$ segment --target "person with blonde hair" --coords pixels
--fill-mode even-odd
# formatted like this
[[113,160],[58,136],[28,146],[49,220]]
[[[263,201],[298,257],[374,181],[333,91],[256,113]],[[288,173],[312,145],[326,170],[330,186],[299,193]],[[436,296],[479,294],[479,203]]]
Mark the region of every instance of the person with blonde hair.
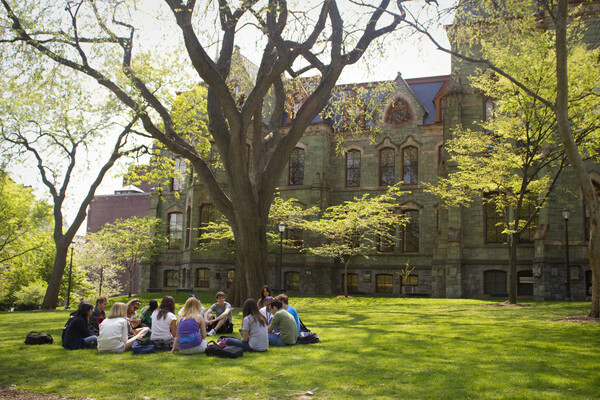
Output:
[[202,314],[202,306],[200,301],[195,297],[189,297],[180,313],[178,322],[177,335],[173,344],[172,352],[178,349],[180,353],[189,355],[194,354],[204,353],[207,346],[206,337],[206,324]]
[[134,336],[128,339],[129,326],[126,317],[128,307],[125,303],[117,302],[112,306],[106,319],[100,324],[100,328],[97,348],[99,353],[121,353],[131,348],[135,340],[141,339],[145,333],[150,329],[146,327],[142,329]]

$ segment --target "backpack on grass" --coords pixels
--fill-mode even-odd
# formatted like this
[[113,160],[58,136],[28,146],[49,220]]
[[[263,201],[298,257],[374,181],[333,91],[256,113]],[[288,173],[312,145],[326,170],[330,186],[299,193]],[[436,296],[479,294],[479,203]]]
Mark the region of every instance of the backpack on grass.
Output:
[[32,331],[27,334],[24,344],[29,345],[50,344],[54,343],[54,341],[51,335],[38,332],[34,331]]
[[204,353],[208,356],[214,356],[222,358],[237,358],[243,356],[243,349],[239,347],[235,346],[222,346],[217,344],[209,343]]
[[146,339],[148,340],[142,341],[137,340],[133,342],[132,347],[132,353],[135,354],[145,354],[154,353],[156,350],[153,342],[150,339]]
[[311,332],[307,332],[301,331],[298,336],[297,340],[297,344],[307,344],[318,343],[319,339],[316,333]]

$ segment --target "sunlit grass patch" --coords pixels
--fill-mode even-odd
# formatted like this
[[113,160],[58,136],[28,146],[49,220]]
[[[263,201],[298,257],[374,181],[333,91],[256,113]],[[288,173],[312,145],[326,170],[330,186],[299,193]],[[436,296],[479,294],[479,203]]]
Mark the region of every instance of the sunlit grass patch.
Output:
[[[315,389],[313,399],[455,399],[459,398],[486,399],[578,399],[597,398],[600,388],[597,372],[600,367],[600,325],[554,321],[572,315],[585,315],[589,303],[538,302],[528,307],[487,307],[484,300],[417,299],[357,297],[348,299],[317,296],[313,297],[292,297],[290,302],[298,311],[303,322],[320,336],[321,344],[272,349],[265,354],[249,353],[235,360],[164,353],[139,356],[128,353],[117,355],[98,355],[94,350],[67,351],[60,348],[60,333],[68,311],[0,314],[0,362],[3,367],[0,384],[72,397],[88,397],[98,399],[277,399]],[[27,346],[22,343],[30,329],[52,334],[57,344],[43,346]],[[202,293],[200,298],[205,306],[212,304],[215,293]],[[151,299],[162,299],[163,292],[139,296],[144,304]],[[186,301],[187,293],[173,294],[179,308]],[[241,326],[241,311],[234,310],[235,329]]]

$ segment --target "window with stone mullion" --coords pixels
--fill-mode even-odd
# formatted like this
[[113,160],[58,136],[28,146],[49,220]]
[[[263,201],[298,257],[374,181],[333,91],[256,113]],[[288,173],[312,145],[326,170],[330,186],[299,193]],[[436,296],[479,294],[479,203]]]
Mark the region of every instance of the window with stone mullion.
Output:
[[403,184],[418,184],[418,148],[412,146],[404,148],[403,153]]
[[300,148],[296,148],[292,153],[290,157],[289,166],[289,186],[298,185],[304,185],[304,179],[305,157],[304,150]]
[[361,154],[359,150],[349,150],[346,155],[346,187],[356,187],[360,186],[360,180]]
[[394,149],[390,148],[385,148],[380,151],[380,186],[390,186],[394,185],[395,181],[395,154]]

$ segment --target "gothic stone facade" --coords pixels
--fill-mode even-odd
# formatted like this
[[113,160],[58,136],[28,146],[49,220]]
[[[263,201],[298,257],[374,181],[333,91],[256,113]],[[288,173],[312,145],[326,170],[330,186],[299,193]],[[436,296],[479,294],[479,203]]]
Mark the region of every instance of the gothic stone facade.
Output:
[[[474,298],[506,295],[508,278],[508,252],[506,246],[490,237],[488,228],[495,223],[480,200],[469,207],[441,208],[437,199],[424,191],[426,183],[436,184],[437,178],[453,172],[442,146],[457,125],[472,126],[484,118],[484,98],[461,80],[447,76],[403,80],[399,75],[393,83],[395,92],[379,111],[378,132],[374,142],[366,136],[349,136],[343,144],[344,154],[337,153],[332,121],[317,118],[297,145],[288,169],[279,180],[281,197],[298,199],[305,207],[317,206],[323,209],[366,193],[383,193],[389,183],[403,181],[404,194],[399,205],[410,218],[409,226],[398,229],[394,246],[381,248],[367,259],[358,259],[349,266],[349,292],[383,295],[416,295],[453,298],[467,297]],[[143,265],[140,278],[140,290],[226,291],[234,276],[233,258],[206,256],[194,250],[199,239],[201,223],[214,218],[215,211],[201,182],[188,185],[185,180],[175,179],[169,192],[153,198],[149,214],[162,218],[170,228],[171,246],[153,265]],[[521,298],[560,299],[565,298],[566,282],[564,219],[560,216],[563,208],[570,208],[569,233],[571,294],[574,299],[585,299],[590,293],[591,274],[586,259],[585,211],[571,171],[567,169],[562,176],[560,186],[576,194],[569,199],[552,198],[540,213],[536,231],[531,242],[520,245],[518,257],[518,294]],[[332,260],[314,257],[298,251],[284,250],[280,269],[278,248],[273,250],[270,265],[271,285],[291,293],[316,294],[336,294],[342,292],[343,267]],[[287,235],[307,243],[316,240],[307,233],[285,231]],[[464,76],[472,72],[472,68],[455,64],[453,69]],[[401,274],[407,263],[414,269],[406,280]],[[598,165],[590,165],[600,179]]]

